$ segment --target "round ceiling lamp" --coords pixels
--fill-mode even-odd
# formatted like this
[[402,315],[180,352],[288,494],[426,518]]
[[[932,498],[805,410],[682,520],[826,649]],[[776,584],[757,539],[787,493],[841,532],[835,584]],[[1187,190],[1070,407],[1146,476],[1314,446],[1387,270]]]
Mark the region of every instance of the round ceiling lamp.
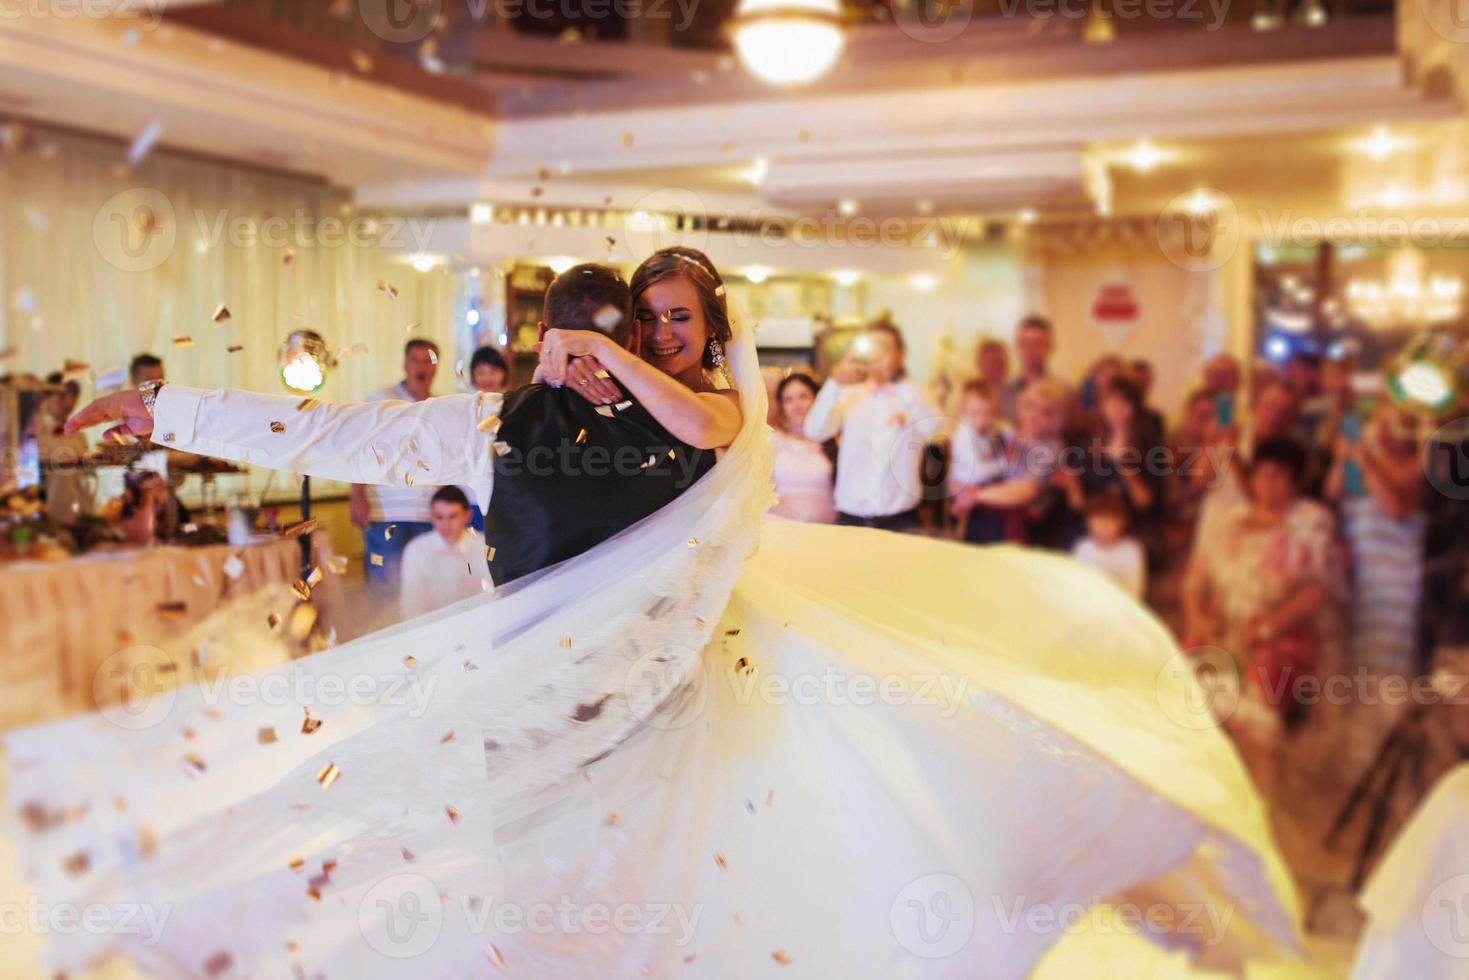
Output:
[[278,355],[279,375],[284,386],[293,391],[307,394],[317,392],[324,384],[328,373],[335,363],[320,334],[310,330],[298,330],[290,333],[280,347]]
[[751,74],[771,85],[798,86],[811,83],[829,72],[844,47],[846,36],[839,0],[741,0],[727,28],[740,61]]

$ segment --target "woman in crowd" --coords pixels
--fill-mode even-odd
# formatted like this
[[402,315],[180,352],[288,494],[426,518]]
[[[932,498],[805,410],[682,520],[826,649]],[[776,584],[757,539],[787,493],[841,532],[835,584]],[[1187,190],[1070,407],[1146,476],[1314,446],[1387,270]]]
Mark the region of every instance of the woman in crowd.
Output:
[[960,515],[968,508],[979,506],[1004,512],[1007,518],[1008,540],[1050,547],[1062,547],[1059,532],[1063,517],[1070,512],[1064,495],[1076,488],[1077,474],[1060,466],[1069,395],[1064,385],[1050,378],[1027,384],[1018,401],[1019,426],[1016,440],[1007,453],[1004,477],[998,482],[972,488],[955,500],[954,509]]
[[1165,555],[1186,555],[1193,539],[1201,505],[1210,483],[1215,476],[1210,459],[1205,451],[1214,444],[1217,434],[1217,398],[1207,389],[1199,388],[1187,396],[1181,421],[1169,440],[1174,468],[1166,485],[1162,537]]
[[1149,472],[1149,458],[1154,446],[1147,439],[1149,424],[1141,388],[1125,375],[1117,375],[1099,392],[1097,420],[1085,453],[1086,462],[1079,481],[1080,499],[1069,500],[1072,510],[1083,513],[1086,499],[1100,493],[1116,494],[1127,504],[1130,514],[1129,526],[1150,552],[1156,550],[1155,520],[1162,497],[1159,475]]
[[1325,486],[1328,498],[1339,503],[1351,564],[1354,592],[1349,664],[1354,668],[1364,667],[1374,674],[1412,675],[1416,669],[1415,628],[1422,587],[1425,520],[1423,509],[1423,472],[1415,419],[1383,399],[1378,403],[1365,426],[1344,425],[1336,437],[1333,464]]
[[1248,500],[1231,508],[1205,529],[1192,557],[1184,588],[1185,648],[1208,645],[1228,652],[1241,676],[1237,698],[1216,698],[1214,708],[1229,710],[1225,724],[1235,735],[1253,771],[1271,779],[1276,774],[1281,727],[1293,728],[1304,716],[1302,677],[1335,673],[1340,663],[1340,609],[1344,596],[1340,554],[1333,517],[1325,506],[1300,495],[1307,468],[1307,450],[1292,439],[1269,439],[1257,445],[1247,478]]
[[833,493],[835,466],[835,444],[829,440],[823,443],[807,437],[804,432],[805,420],[819,389],[815,381],[803,373],[791,373],[776,385],[774,401],[778,408],[778,424],[773,427],[772,440],[774,454],[773,477],[779,500],[770,512],[774,515],[812,523],[833,523],[837,518]]

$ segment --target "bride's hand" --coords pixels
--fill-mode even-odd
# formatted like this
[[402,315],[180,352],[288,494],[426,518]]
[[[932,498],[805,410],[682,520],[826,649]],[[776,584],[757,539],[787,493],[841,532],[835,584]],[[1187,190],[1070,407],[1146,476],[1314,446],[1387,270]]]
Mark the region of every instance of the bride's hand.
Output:
[[545,332],[536,348],[540,355],[539,370],[546,383],[559,388],[566,382],[567,369],[572,358],[600,355],[609,341],[602,335],[589,330],[563,330],[552,328]]
[[625,397],[622,391],[616,384],[598,359],[592,356],[575,357],[568,363],[566,374],[566,384],[593,404],[612,404]]

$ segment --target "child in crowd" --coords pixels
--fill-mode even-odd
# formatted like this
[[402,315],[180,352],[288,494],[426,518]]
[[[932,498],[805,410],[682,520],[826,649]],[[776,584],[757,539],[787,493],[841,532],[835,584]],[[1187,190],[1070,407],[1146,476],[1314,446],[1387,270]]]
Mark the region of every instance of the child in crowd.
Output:
[[1072,554],[1076,559],[1097,569],[1110,577],[1141,602],[1146,593],[1146,564],[1144,550],[1139,541],[1128,534],[1131,516],[1127,503],[1118,493],[1095,493],[1086,501],[1086,534],[1073,548]]
[[976,544],[996,543],[1006,539],[1007,518],[1005,512],[994,508],[975,505],[971,497],[978,488],[1002,482],[1006,476],[1007,455],[1013,443],[1011,433],[1000,417],[998,391],[986,380],[977,379],[966,382],[961,392],[959,407],[960,423],[952,438],[949,488],[953,501],[952,511],[957,515],[967,515],[963,540]]
[[465,493],[456,486],[443,486],[435,492],[431,501],[431,518],[433,533],[418,535],[403,550],[401,581],[401,600],[405,616],[416,616],[493,588],[487,564],[486,549],[484,539],[470,527],[471,509]]

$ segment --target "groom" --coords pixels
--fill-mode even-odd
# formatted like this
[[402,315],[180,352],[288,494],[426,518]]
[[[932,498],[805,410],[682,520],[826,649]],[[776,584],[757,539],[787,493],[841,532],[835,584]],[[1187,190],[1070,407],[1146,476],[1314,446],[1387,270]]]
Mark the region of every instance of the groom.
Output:
[[[463,393],[413,402],[334,403],[226,389],[209,391],[155,381],[96,400],[70,419],[68,433],[109,421],[119,423],[107,432],[147,437],[168,448],[353,483],[388,485],[468,485],[486,511],[491,576],[497,586],[584,552],[668,504],[712,467],[715,453],[679,442],[609,378],[601,380],[622,396],[605,405],[584,387],[562,389],[534,383],[505,393]],[[547,291],[540,329],[597,329],[637,354],[642,343],[627,284],[614,268],[584,263],[558,276]]]

